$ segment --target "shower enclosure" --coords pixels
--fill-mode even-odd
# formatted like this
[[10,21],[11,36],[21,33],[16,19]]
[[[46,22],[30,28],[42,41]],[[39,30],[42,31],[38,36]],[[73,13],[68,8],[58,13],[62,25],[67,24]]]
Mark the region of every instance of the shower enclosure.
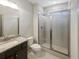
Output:
[[39,39],[39,44],[44,47],[52,50],[63,54],[66,55],[70,56],[69,55],[70,53],[69,49],[70,47],[69,48],[70,44],[69,46],[70,42],[70,11],[68,10],[64,10],[62,11],[52,12],[49,16],[45,15],[39,15],[39,19],[38,24],[39,22],[38,26],[39,30],[37,31],[39,31],[38,35]]

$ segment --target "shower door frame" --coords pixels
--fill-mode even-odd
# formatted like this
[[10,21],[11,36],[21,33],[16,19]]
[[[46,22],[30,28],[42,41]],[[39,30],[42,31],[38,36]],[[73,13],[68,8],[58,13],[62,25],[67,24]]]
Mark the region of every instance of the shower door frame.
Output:
[[[51,36],[52,36],[52,32],[49,33],[51,33],[50,38],[51,42],[50,40],[51,44],[51,48],[50,46],[51,50],[52,50],[56,52],[60,53],[67,56],[70,56],[70,18],[68,21],[68,54],[66,54],[62,52],[58,51],[54,49],[53,49],[52,45],[53,45],[52,39],[53,40]],[[70,16],[71,16],[70,11],[70,9],[66,9],[68,10],[64,10],[53,12],[54,13],[61,12],[68,11]],[[52,30],[51,28],[50,30]]]
[[[64,53],[53,49],[52,46],[53,42],[52,41],[52,29],[50,29],[50,48],[44,47],[43,45],[43,47],[51,50],[56,52],[70,57],[70,24],[71,18],[68,20],[68,54],[66,54]],[[71,12],[70,9],[65,9],[67,10],[63,10],[52,12],[53,13],[61,12],[68,11],[71,17]],[[39,40],[40,42],[39,37],[39,24],[40,26],[39,21],[39,13],[38,16],[38,44],[40,44],[40,43]],[[50,26],[52,27],[51,24]]]

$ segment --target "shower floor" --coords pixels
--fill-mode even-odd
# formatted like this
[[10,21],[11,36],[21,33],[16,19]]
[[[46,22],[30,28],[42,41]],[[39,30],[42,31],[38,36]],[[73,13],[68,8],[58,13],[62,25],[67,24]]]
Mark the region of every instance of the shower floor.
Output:
[[[68,49],[60,46],[54,45],[53,46],[52,45],[53,49],[63,53],[68,54]],[[50,44],[49,43],[46,43],[42,44],[43,47],[50,48]]]

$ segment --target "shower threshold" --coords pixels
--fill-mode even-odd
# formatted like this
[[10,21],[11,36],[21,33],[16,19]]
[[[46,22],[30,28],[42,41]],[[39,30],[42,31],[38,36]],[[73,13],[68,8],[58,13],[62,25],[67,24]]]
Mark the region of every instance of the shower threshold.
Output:
[[[68,49],[60,46],[55,45],[51,46],[53,47],[52,50],[54,50],[58,52],[60,52],[64,54],[68,55]],[[49,43],[45,43],[41,45],[44,47],[50,49],[50,44]]]

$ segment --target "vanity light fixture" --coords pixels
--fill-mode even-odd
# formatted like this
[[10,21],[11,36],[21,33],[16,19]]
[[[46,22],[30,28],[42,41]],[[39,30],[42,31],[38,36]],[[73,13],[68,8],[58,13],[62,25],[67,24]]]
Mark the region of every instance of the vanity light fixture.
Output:
[[57,4],[58,2],[58,0],[48,0],[49,3],[53,4]]
[[17,5],[7,0],[0,0],[0,5],[6,6],[11,8],[19,10],[17,9],[19,9]]
[[48,0],[48,2],[54,5],[58,4],[67,3],[69,1],[67,0]]

